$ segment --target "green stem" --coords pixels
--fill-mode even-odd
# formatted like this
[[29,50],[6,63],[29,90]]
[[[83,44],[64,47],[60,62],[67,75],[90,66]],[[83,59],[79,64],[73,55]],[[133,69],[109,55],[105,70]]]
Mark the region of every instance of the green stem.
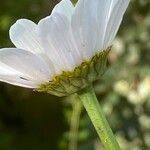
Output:
[[78,140],[78,134],[79,124],[80,116],[82,109],[82,104],[80,100],[79,99],[78,95],[73,95],[72,98],[73,102],[72,100],[72,107],[73,109],[71,118],[70,127],[70,137],[69,135],[70,139],[69,146],[69,150],[77,150]]
[[75,6],[78,0],[71,0],[71,1],[73,4]]
[[102,109],[99,104],[96,97],[94,90],[92,86],[91,86],[81,91],[83,92],[78,93],[81,100],[92,122],[98,134],[105,149],[106,150],[120,150],[119,144],[117,142],[109,125],[103,113]]

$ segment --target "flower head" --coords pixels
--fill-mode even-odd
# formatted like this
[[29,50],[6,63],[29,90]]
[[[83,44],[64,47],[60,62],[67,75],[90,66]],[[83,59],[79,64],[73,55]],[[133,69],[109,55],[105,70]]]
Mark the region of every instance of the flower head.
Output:
[[86,86],[101,76],[105,70],[106,58],[119,27],[126,9],[129,3],[129,0],[78,0],[76,6],[73,5],[70,0],[63,0],[58,4],[56,5],[51,14],[51,15],[41,20],[36,24],[29,20],[23,19],[18,20],[10,29],[10,39],[17,48],[6,48],[0,49],[0,81],[24,87],[31,88],[41,91],[46,91],[55,95],[62,96],[73,93]]

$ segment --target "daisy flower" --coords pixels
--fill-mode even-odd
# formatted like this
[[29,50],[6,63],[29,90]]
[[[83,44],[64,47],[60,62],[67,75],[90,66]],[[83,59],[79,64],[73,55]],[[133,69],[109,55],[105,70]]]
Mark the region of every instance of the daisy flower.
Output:
[[0,49],[0,81],[19,86],[34,89],[38,91],[44,91],[59,96],[65,96],[76,92],[84,88],[94,81],[100,78],[100,76],[105,72],[107,56],[111,48],[114,39],[121,23],[124,14],[130,0],[78,0],[77,4],[74,6],[70,0],[63,0],[57,4],[50,15],[43,19],[37,24],[27,19],[21,19],[11,26],[9,33],[12,42],[16,48],[4,48]]

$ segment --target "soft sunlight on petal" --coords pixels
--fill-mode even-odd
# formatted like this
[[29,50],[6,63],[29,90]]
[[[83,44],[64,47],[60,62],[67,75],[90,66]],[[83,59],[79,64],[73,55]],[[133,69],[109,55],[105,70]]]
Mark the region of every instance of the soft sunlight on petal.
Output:
[[105,39],[104,44],[105,46],[110,45],[111,45],[116,35],[121,23],[124,14],[126,9],[127,9],[129,2],[129,0],[118,0],[116,4],[114,1],[114,4],[111,9],[110,13],[109,22],[108,22],[106,31],[105,35]]
[[17,48],[18,48],[30,51],[34,53],[43,53],[43,50],[39,40],[39,38],[36,31],[37,25],[33,22],[29,20],[25,19],[21,19],[19,20],[18,20],[15,24],[11,26],[9,34],[10,34],[10,38],[11,40]]
[[27,88],[37,88],[38,84],[38,83],[31,81],[17,75],[1,75],[0,73],[0,81],[3,82],[4,82],[18,86],[24,87]]
[[83,57],[86,59],[92,56],[93,54],[93,49],[95,49],[96,42],[98,29],[97,24],[97,19],[96,21],[97,13],[96,15],[97,9],[97,1],[95,1],[79,0],[79,1],[76,5],[74,13],[72,19],[72,31],[77,45],[79,50],[83,53]]
[[31,79],[27,76],[13,69],[5,64],[4,65],[1,61],[0,63],[0,81],[5,82],[11,84],[13,84],[19,86],[30,88],[35,88],[37,85],[37,83],[32,80],[34,79]]
[[56,14],[56,13],[40,21],[38,25],[39,29],[39,32],[43,46],[45,50],[45,51],[49,57],[49,59],[53,62],[56,72],[59,72],[63,70],[70,70],[76,66],[74,65],[81,63],[80,51],[78,49],[75,44],[71,33],[68,19],[64,15]]
[[0,50],[0,62],[6,65],[19,72],[23,73],[23,74],[28,76],[34,80],[40,81],[44,81],[48,79],[50,76],[50,72],[49,68],[45,62],[37,56],[30,52],[23,50],[15,48],[5,48]]
[[87,55],[91,56],[96,51],[105,49],[111,45],[120,25],[123,15],[129,3],[129,0],[106,0],[108,1],[101,0],[97,0],[93,1],[89,0],[79,0],[75,8],[75,11],[73,15],[72,22],[73,33],[78,45],[79,49],[80,49],[85,52],[85,56]]
[[69,0],[63,0],[55,6],[52,12],[52,15],[54,13],[58,13],[64,15],[65,15],[70,21],[74,10],[74,7],[71,1]]

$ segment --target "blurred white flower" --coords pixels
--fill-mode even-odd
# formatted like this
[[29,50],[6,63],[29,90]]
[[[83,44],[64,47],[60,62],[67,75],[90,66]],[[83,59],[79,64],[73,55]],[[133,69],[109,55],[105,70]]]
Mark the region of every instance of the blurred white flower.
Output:
[[127,97],[128,101],[133,104],[143,104],[150,96],[150,76],[146,76],[137,86],[137,89],[132,88],[128,81],[124,80],[117,81],[114,86],[114,90],[121,95]]
[[116,40],[113,41],[113,44],[112,51],[110,51],[109,56],[108,58],[111,63],[116,63],[116,62],[120,56],[124,53],[125,49],[125,46],[122,39],[118,37],[114,39]]
[[16,22],[10,29],[10,39],[17,48],[6,48],[0,49],[0,81],[6,82],[11,84],[29,88],[38,88],[40,84],[53,80],[53,77],[59,75],[64,71],[72,71],[83,62],[86,60],[90,60],[96,53],[101,52],[111,46],[119,27],[123,17],[125,11],[129,3],[129,0],[79,0],[74,8],[70,0],[63,0],[58,4],[56,5],[51,14],[51,15],[41,20],[40,20],[38,24],[26,19],[21,19]]
[[131,90],[130,87],[129,83],[125,80],[119,80],[121,81],[117,81],[114,85],[114,90],[118,93],[124,96],[128,95],[129,91]]
[[145,99],[149,97],[150,97],[150,76],[146,76],[142,82],[140,84],[138,88],[138,92],[141,98],[141,99]]
[[143,81],[140,82],[137,88],[137,90],[130,90],[130,92],[128,94],[128,99],[131,103],[136,104],[143,104],[150,96],[150,76],[146,76]]

